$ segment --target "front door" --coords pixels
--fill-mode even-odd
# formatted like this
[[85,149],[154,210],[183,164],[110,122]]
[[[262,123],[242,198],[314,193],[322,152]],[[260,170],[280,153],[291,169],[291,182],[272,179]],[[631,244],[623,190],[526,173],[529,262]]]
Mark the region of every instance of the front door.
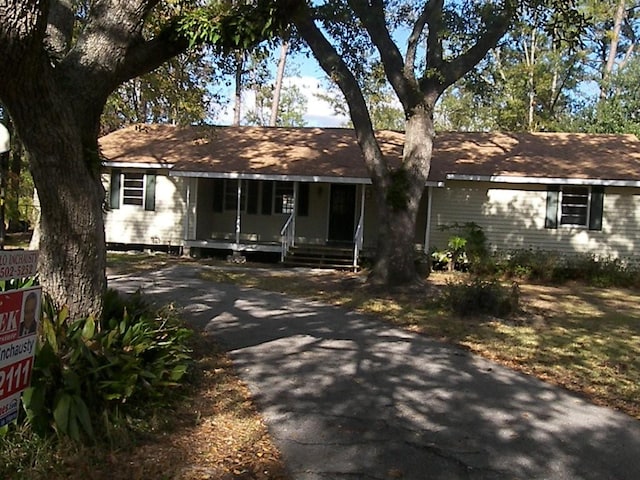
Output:
[[329,228],[328,231],[328,241],[336,243],[353,243],[354,234],[356,199],[356,186],[344,184],[331,184],[330,195]]

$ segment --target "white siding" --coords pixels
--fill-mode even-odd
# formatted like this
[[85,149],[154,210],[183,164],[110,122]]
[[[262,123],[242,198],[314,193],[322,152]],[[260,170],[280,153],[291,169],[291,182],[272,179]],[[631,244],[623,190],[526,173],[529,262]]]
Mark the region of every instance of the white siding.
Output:
[[591,231],[586,228],[560,226],[556,229],[544,229],[546,205],[546,187],[539,185],[516,185],[464,182],[448,182],[445,188],[434,189],[431,243],[433,247],[444,248],[451,233],[440,230],[440,226],[458,223],[474,222],[483,228],[491,248],[498,250],[508,250],[529,248],[558,251],[565,253],[592,253],[597,255],[624,258],[638,255],[640,251],[640,189],[624,188],[605,188],[602,231]]
[[[156,245],[182,245],[185,231],[186,193],[186,183],[181,177],[167,177],[167,170],[157,171],[156,180],[155,211],[145,211],[143,207],[131,205],[122,205],[117,209],[109,209],[105,215],[105,225],[106,241],[110,243]],[[110,173],[105,173],[102,177],[108,200],[110,187]]]

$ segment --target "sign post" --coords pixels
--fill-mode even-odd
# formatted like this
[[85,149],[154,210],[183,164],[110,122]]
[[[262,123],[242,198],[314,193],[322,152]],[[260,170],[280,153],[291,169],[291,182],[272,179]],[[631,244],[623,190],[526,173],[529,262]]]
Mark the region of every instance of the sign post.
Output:
[[[41,287],[31,287],[0,293],[0,428],[17,418],[21,393],[29,386],[33,367],[37,335],[37,329],[41,306]],[[31,276],[36,274],[38,251],[0,251],[0,281]]]

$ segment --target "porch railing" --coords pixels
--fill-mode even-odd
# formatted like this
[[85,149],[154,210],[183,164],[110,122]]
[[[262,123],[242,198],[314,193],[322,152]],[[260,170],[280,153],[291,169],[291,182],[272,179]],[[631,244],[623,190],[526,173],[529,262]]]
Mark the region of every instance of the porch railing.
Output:
[[284,261],[286,255],[290,247],[294,245],[295,241],[295,224],[294,222],[295,214],[292,212],[285,223],[280,232],[282,246],[281,253],[281,261]]
[[354,245],[353,266],[354,270],[357,269],[359,256],[363,246],[364,220],[364,215],[361,215],[359,219],[358,223],[354,237]]

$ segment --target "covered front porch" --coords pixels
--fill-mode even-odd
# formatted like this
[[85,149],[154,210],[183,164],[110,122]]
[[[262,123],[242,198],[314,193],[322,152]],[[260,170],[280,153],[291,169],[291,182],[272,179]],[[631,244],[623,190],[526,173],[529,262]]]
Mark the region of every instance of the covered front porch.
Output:
[[[298,177],[232,174],[214,175],[172,174],[184,177],[186,183],[187,209],[184,228],[184,246],[191,253],[209,250],[223,250],[239,254],[254,252],[269,252],[280,255],[280,260],[293,259],[293,255],[322,256],[345,255],[344,249],[349,250],[350,266],[356,268],[364,252],[373,255],[377,238],[378,220],[369,179],[360,179],[337,177]],[[419,247],[428,250],[431,187],[427,187],[421,203],[415,242]],[[332,247],[334,252],[322,249]],[[310,247],[317,247],[315,254]]]
[[187,213],[184,227],[185,247],[191,250],[198,249],[229,250],[233,252],[271,252],[280,254],[281,260],[285,260],[295,245],[335,246],[352,249],[352,265],[356,265],[365,242],[364,227],[368,201],[366,179],[324,179],[319,177],[299,178],[276,177],[258,178],[254,175],[247,178],[240,175],[230,175],[211,177],[184,175],[187,186]]

